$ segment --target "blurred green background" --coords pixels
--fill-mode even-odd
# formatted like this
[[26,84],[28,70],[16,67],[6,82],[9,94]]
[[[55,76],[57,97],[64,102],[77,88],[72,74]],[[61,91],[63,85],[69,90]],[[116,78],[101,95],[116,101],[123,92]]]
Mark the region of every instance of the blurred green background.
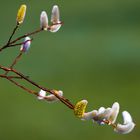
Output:
[[[16,69],[23,72],[25,75],[29,75],[31,79],[46,87],[63,90],[65,96],[75,104],[78,101],[82,99],[87,99],[89,102],[87,110],[88,111],[99,108],[101,105],[106,107],[111,106],[113,102],[118,101],[121,106],[121,111],[119,115],[118,121],[122,122],[121,112],[126,109],[132,114],[133,118],[136,123],[136,127],[133,132],[127,135],[121,135],[114,133],[112,129],[108,126],[98,126],[90,121],[84,122],[74,117],[73,112],[61,103],[48,104],[48,103],[39,101],[34,97],[14,86],[4,79],[0,79],[0,140],[73,140],[77,139],[82,140],[104,139],[113,140],[140,140],[140,112],[139,108],[140,92],[140,0],[88,0],[84,1],[80,0],[73,0],[69,1],[59,0],[41,0],[37,1],[33,0],[1,0],[0,9],[0,15],[1,19],[0,24],[0,45],[3,45],[7,40],[15,24],[15,19],[19,6],[24,3],[28,5],[27,13],[24,24],[20,28],[15,36],[15,37],[34,30],[40,26],[39,17],[42,10],[46,10],[50,19],[51,9],[54,4],[60,5],[61,18],[64,23],[63,27],[56,33],[43,32],[34,36],[34,40],[32,43],[32,47],[28,53],[24,55],[20,62],[17,64]],[[15,48],[13,49],[5,50],[0,55],[0,64],[8,67],[19,51],[19,48]],[[26,82],[22,84],[28,85]],[[30,84],[29,87],[33,88]]]

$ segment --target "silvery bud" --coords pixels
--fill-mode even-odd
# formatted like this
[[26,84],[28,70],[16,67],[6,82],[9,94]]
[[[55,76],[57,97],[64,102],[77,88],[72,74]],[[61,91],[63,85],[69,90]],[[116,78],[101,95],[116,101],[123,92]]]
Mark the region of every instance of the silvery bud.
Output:
[[118,102],[116,102],[112,105],[110,117],[108,119],[111,123],[115,123],[116,120],[119,112],[120,107]]
[[29,49],[31,44],[31,40],[30,37],[25,37],[25,39],[22,45],[21,46],[20,51],[23,52],[27,52]]
[[52,9],[51,20],[52,23],[55,24],[60,22],[60,14],[59,9],[57,5],[54,5]]
[[52,9],[51,19],[52,25],[50,27],[49,31],[52,32],[56,32],[60,29],[62,22],[61,24],[60,18],[60,14],[59,9],[57,5],[54,5]]
[[47,30],[48,26],[48,17],[46,12],[44,11],[42,11],[40,17],[40,25],[43,30]]

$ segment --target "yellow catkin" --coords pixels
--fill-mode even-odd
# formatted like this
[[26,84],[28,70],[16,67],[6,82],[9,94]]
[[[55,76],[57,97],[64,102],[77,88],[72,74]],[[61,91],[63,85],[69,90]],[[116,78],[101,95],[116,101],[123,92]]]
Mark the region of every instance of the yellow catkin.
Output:
[[75,116],[79,118],[82,118],[85,112],[86,107],[88,102],[86,101],[88,100],[81,100],[83,101],[79,101],[75,106],[74,111]]
[[18,24],[24,23],[23,22],[25,17],[26,11],[26,5],[24,4],[22,5],[21,5],[18,11],[17,15],[17,19],[16,19]]

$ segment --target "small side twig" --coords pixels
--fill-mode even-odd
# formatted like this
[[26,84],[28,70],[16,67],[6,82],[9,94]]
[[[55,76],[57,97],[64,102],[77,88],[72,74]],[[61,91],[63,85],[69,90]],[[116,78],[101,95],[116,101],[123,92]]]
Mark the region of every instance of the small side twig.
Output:
[[19,23],[17,23],[14,29],[13,30],[13,31],[7,43],[7,45],[9,45],[12,38],[19,26]]
[[21,88],[29,93],[37,95],[38,93],[34,91],[27,88],[26,88],[13,80],[10,78],[6,76],[4,77],[9,80],[9,81],[13,83],[17,86]]
[[[7,76],[8,78],[13,79],[22,79],[22,77],[18,76]],[[6,76],[7,75],[0,74],[0,77],[5,78]]]
[[[13,65],[17,65],[16,64],[20,59],[23,53],[21,51],[19,54],[15,59],[10,67],[11,69],[15,66]],[[4,75],[7,75],[9,71],[6,71]]]
[[28,36],[30,36],[38,33],[44,30],[41,28],[38,29],[32,32],[28,33],[26,33],[26,34],[21,36],[10,42],[10,45],[13,44],[18,41]]
[[7,44],[0,48],[0,52],[4,49],[8,47],[12,38],[14,35],[19,26],[18,22],[12,32],[12,35],[11,33],[9,40],[8,38]]

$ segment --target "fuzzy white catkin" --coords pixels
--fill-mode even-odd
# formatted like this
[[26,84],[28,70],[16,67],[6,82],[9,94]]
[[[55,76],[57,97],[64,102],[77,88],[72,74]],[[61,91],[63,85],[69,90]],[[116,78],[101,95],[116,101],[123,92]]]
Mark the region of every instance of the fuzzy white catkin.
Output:
[[112,106],[111,110],[111,114],[109,118],[109,122],[110,121],[113,123],[115,123],[116,120],[119,112],[120,107],[118,102],[115,102]]
[[46,12],[44,11],[42,11],[40,17],[40,27],[45,30],[47,30],[48,26],[48,17]]
[[46,95],[46,91],[42,90],[40,90],[38,94],[40,95],[36,98],[38,98],[40,100],[44,99]]
[[132,122],[132,118],[130,114],[126,111],[124,111],[123,110],[122,115],[124,119],[124,124],[126,124],[130,122]]
[[60,21],[60,16],[59,7],[56,5],[54,5],[52,9],[51,20],[51,21],[53,24],[61,22]]
[[27,52],[29,50],[31,43],[31,38],[27,36],[28,37],[25,37],[23,44],[21,46],[20,51],[25,52]]
[[[47,95],[45,99],[47,100],[45,101],[49,101],[47,102],[51,103],[55,102],[59,100],[56,96],[51,94],[52,95]],[[63,92],[61,91],[57,91],[57,93],[60,97],[63,96]]]
[[51,21],[53,25],[51,26],[50,27],[50,32],[56,33],[54,32],[56,32],[60,29],[61,25],[60,16],[59,7],[56,5],[54,5],[52,9],[51,20]]
[[96,115],[97,117],[97,110],[92,110],[94,111],[84,113],[83,118],[82,116],[81,120],[88,120],[93,119]]
[[124,124],[117,124],[117,127],[113,130],[116,132],[121,134],[125,134],[129,133],[134,129],[135,125],[135,124],[132,120],[132,118],[130,114],[126,111],[123,111],[122,114],[124,122]]

